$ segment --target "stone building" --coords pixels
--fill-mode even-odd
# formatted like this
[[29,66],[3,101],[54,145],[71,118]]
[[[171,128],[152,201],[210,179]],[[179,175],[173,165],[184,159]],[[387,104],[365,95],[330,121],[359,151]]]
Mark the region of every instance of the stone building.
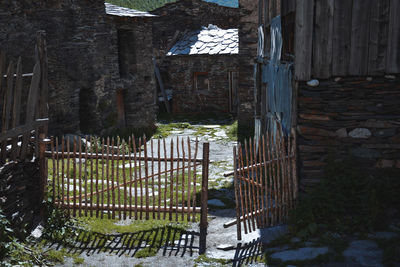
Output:
[[[144,53],[137,53],[136,62],[144,62],[131,69],[126,68],[125,60],[134,60],[132,55],[132,51],[128,51],[118,39],[142,39],[151,44],[151,26],[146,25],[147,21],[151,19],[147,14],[139,13],[123,9],[106,14],[104,2],[100,1],[84,1],[72,0],[44,1],[6,0],[0,2],[0,49],[4,50],[9,56],[15,59],[20,55],[24,60],[24,72],[31,72],[33,65],[34,49],[36,32],[43,29],[46,33],[49,71],[49,107],[50,121],[49,130],[51,134],[74,133],[85,133],[107,134],[113,129],[124,124],[122,116],[125,112],[125,126],[140,127],[146,127],[154,123],[155,116],[151,116],[154,112],[154,91],[144,88],[143,84],[148,84],[149,88],[154,85],[153,71],[148,64],[145,68],[147,58],[140,58]],[[132,74],[137,70],[145,72],[141,77]],[[136,36],[132,38],[128,35],[137,30]],[[141,105],[134,106],[135,101],[139,101]],[[125,103],[125,111],[121,107],[121,103]]]
[[[242,105],[246,103],[253,109],[253,113],[247,112],[252,120],[239,119],[239,125],[247,125],[249,121],[261,121],[263,130],[267,129],[267,123],[271,118],[280,119],[271,107],[271,87],[277,92],[284,89],[282,84],[270,82],[272,76],[267,73],[269,65],[278,68],[287,65],[291,71],[290,98],[287,104],[291,112],[291,119],[288,126],[296,129],[297,141],[297,153],[300,186],[302,190],[307,190],[324,177],[329,154],[335,156],[336,161],[352,156],[354,165],[371,174],[383,168],[400,168],[400,109],[398,104],[400,100],[400,62],[399,58],[400,34],[398,19],[400,12],[400,5],[398,1],[334,1],[280,0],[268,1],[240,0],[240,8],[242,12],[240,33],[241,57],[239,84],[239,100]],[[255,84],[251,67],[257,63],[258,74]],[[266,37],[258,39],[258,26]],[[252,105],[250,102],[250,94],[256,96]],[[274,41],[268,38],[274,36]]]
[[[211,52],[205,48],[211,48],[212,43],[228,42],[229,38],[225,40],[220,37],[210,36],[203,41],[196,42],[196,38],[203,34],[207,36],[210,32],[207,27],[211,24],[217,27],[214,31],[234,35],[236,41],[239,18],[239,8],[226,7],[200,0],[179,0],[177,2],[169,3],[151,12],[157,16],[153,23],[153,36],[154,54],[159,64],[162,80],[165,84],[165,89],[173,91],[173,112],[178,113],[187,112],[192,113],[207,112],[235,112],[234,92],[230,96],[230,92],[237,84],[238,57],[235,48],[225,53],[221,47],[216,47],[215,52]],[[190,47],[203,44],[205,49],[196,52]],[[209,81],[209,91],[200,88],[197,92],[196,86],[206,86],[206,81]],[[178,53],[174,53],[174,46],[184,48]],[[231,46],[235,45],[230,41]],[[165,55],[170,52],[169,56]],[[204,93],[208,94],[207,98]]]
[[164,68],[168,70],[165,82],[167,88],[172,89],[172,113],[236,113],[237,109],[237,96],[238,55],[239,51],[238,29],[220,29],[212,24],[197,31],[188,32],[175,44],[167,54],[167,63]]

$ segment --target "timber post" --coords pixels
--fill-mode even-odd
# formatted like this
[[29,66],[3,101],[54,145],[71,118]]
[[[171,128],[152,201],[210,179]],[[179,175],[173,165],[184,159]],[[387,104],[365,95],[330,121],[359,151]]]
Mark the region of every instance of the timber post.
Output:
[[46,151],[46,145],[48,141],[49,140],[45,139],[45,135],[46,134],[42,133],[39,136],[39,143],[38,141],[39,147],[38,151],[39,158],[38,156],[39,166],[39,179],[40,204],[41,202],[42,204],[45,199],[45,197],[47,189],[47,162],[45,153]]
[[202,174],[202,178],[201,199],[201,203],[200,226],[200,233],[199,250],[199,254],[204,254],[206,250],[206,242],[208,222],[207,223],[208,205],[208,185],[209,163],[209,143],[204,143],[203,146],[203,153]]

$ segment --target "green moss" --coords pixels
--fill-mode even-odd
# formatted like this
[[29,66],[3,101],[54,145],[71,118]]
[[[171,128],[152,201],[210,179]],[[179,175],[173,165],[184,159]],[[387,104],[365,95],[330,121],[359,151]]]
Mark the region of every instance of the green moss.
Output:
[[76,255],[76,256],[73,257],[73,261],[75,265],[79,265],[84,263],[84,259]]
[[[229,266],[229,261],[231,260],[225,259],[220,259],[210,258],[205,255],[199,255],[194,261],[197,263],[207,263],[208,266]],[[194,266],[198,266],[196,263]]]
[[47,259],[52,262],[64,263],[64,257],[66,257],[68,253],[67,253],[65,249],[57,250],[52,249],[48,251],[47,250],[46,257]]

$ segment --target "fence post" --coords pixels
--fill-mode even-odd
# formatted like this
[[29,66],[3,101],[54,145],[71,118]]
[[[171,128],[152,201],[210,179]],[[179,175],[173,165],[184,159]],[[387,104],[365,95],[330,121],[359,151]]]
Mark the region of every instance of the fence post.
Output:
[[39,176],[40,198],[40,203],[43,203],[44,198],[45,198],[47,183],[47,163],[45,155],[46,148],[46,144],[47,140],[45,140],[45,135],[46,134],[42,133],[39,136],[39,143],[38,141],[39,147],[39,154],[38,152],[39,158],[38,156],[39,164],[39,172],[40,178]]
[[206,242],[208,222],[207,223],[208,205],[208,185],[209,163],[209,143],[204,143],[203,146],[203,152],[202,173],[202,177],[201,200],[201,204],[200,227],[200,233],[199,250],[199,254],[204,254],[206,249]]

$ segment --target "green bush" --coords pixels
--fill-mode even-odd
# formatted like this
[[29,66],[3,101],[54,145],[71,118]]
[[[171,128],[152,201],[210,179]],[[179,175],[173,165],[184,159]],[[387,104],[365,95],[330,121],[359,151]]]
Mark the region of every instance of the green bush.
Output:
[[0,260],[3,260],[8,254],[10,250],[12,242],[14,241],[14,234],[12,229],[11,229],[9,221],[6,218],[2,211],[2,209],[0,209]]
[[386,220],[386,210],[389,208],[395,208],[400,207],[398,193],[400,190],[400,182],[398,178],[398,172],[394,171],[382,171],[379,173],[366,173],[356,167],[355,162],[351,157],[342,162],[334,162],[332,157],[328,162],[325,174],[325,178],[309,192],[300,198],[298,207],[290,214],[289,225],[291,232],[304,239],[319,232],[324,232],[328,231],[342,233],[365,232],[373,230],[383,226]]

